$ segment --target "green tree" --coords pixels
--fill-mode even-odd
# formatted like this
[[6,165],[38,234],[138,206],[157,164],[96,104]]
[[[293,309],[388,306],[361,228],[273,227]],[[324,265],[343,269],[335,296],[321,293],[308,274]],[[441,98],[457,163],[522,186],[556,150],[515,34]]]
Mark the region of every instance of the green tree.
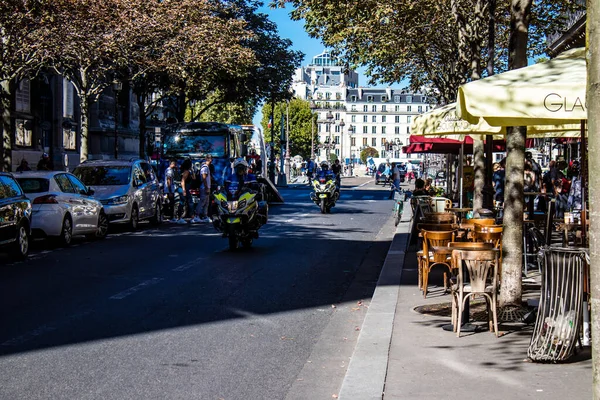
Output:
[[368,148],[363,149],[360,154],[360,158],[363,164],[366,164],[367,160],[370,157],[377,158],[379,157],[379,153],[376,149],[371,147],[366,147]]
[[[310,108],[309,102],[298,98],[294,98],[288,102],[284,102],[276,103],[273,128],[275,146],[278,154],[280,154],[280,146],[281,140],[280,136],[282,119],[283,115],[284,121],[288,113],[287,107],[289,103],[289,141],[290,157],[299,155],[306,160],[310,158],[311,152],[311,143],[317,146],[319,142],[318,136],[315,131],[313,138],[313,122],[316,121],[316,116]],[[265,104],[262,109],[263,117],[261,121],[261,125],[264,133],[266,142],[271,142],[271,130],[268,126],[271,116],[272,104]]]

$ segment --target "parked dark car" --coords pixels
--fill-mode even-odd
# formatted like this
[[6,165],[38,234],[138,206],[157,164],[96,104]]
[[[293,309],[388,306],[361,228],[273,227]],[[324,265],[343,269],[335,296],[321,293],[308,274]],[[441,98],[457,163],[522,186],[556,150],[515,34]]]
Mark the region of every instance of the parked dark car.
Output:
[[0,172],[0,251],[7,251],[16,259],[25,259],[29,252],[31,233],[31,226],[32,206],[30,201],[24,194],[20,186],[11,174]]

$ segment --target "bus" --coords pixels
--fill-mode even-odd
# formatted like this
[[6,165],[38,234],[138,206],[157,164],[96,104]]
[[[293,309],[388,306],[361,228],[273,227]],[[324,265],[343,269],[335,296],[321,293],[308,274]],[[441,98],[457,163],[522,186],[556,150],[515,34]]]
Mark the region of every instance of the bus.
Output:
[[[245,158],[249,163],[258,156],[264,158],[266,154],[264,142],[261,130],[252,126],[245,126],[233,125],[215,122],[191,122],[174,125],[163,137],[162,151],[159,169],[159,175],[164,177],[164,172],[168,166],[169,160],[174,159],[180,164],[185,159],[189,158],[194,166],[203,163],[206,156],[211,154],[215,171],[214,177],[218,186],[222,186],[225,180],[232,172],[232,162],[238,158]],[[274,184],[269,181],[264,170],[267,162],[261,162],[261,171],[252,171],[257,174],[258,180],[266,185],[267,197],[270,201],[284,202],[282,198]]]

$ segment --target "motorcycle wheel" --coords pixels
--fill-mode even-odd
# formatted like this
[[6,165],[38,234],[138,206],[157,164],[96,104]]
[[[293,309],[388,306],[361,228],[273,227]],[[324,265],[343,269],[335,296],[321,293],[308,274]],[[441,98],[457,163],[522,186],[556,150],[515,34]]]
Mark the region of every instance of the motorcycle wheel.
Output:
[[229,241],[229,249],[232,250],[236,250],[238,247],[238,239],[236,235],[231,235],[228,237]]
[[320,209],[322,214],[325,214],[327,210],[326,211],[325,198],[322,198],[320,204]]
[[395,218],[395,225],[396,227],[399,223],[402,217],[402,208],[398,206],[397,205],[397,210]]

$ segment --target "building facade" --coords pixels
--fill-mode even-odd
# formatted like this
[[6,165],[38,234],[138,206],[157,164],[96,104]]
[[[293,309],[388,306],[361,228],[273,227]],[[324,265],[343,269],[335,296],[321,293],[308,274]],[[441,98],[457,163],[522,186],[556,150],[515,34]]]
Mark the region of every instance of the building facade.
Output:
[[[317,127],[318,143],[315,147],[315,156],[319,161],[331,159],[331,154],[346,163],[354,162],[359,159],[360,153],[364,148],[371,147],[377,149],[381,158],[410,158],[411,155],[401,155],[402,146],[408,144],[411,121],[415,116],[430,110],[431,106],[427,97],[421,94],[411,94],[403,90],[388,88],[367,88],[359,86],[358,76],[355,72],[334,64],[329,54],[325,52],[314,57],[309,65],[298,69],[294,75],[293,89],[297,97],[311,102],[313,111],[317,113]],[[412,155],[414,159],[421,155]]]
[[[26,160],[33,171],[44,152],[49,154],[56,170],[72,169],[79,164],[81,139],[80,128],[81,111],[75,89],[69,81],[58,75],[47,73],[33,79],[24,79],[15,87],[13,106],[10,111],[11,119],[10,141],[11,163],[11,170],[15,171],[22,160]],[[139,155],[139,137],[140,113],[135,96],[125,82],[117,92],[111,84],[90,107],[89,118],[89,159],[114,159],[115,138],[118,142],[118,158],[128,159]],[[153,124],[153,120],[148,120],[147,136],[150,142],[154,137],[157,124]]]

